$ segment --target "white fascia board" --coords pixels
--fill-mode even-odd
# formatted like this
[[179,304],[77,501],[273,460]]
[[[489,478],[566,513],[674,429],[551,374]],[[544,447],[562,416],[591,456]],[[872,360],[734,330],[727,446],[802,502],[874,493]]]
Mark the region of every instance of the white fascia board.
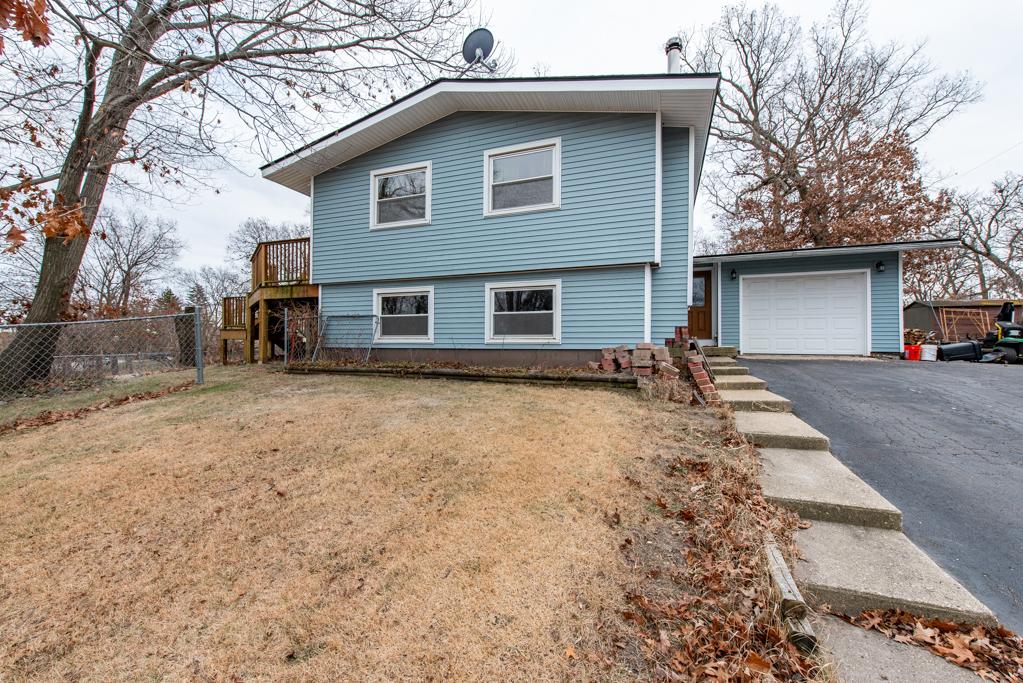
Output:
[[912,242],[840,247],[740,254],[728,254],[698,257],[693,260],[696,265],[710,265],[716,263],[779,259],[792,259],[839,255],[900,252],[929,249],[946,248],[951,248],[959,245],[958,240],[939,240],[937,241]]
[[[408,99],[387,107],[350,126],[343,129],[308,147],[297,151],[263,168],[262,176],[269,179],[301,162],[324,152],[333,146],[388,119],[418,106],[429,99],[454,94],[522,93],[549,94],[574,93],[601,93],[716,90],[718,80],[716,77],[700,78],[632,78],[624,77],[620,79],[588,80],[564,80],[515,82],[489,81],[443,81],[425,89]],[[327,160],[323,171],[343,162],[332,162]],[[453,103],[446,115],[459,110]]]

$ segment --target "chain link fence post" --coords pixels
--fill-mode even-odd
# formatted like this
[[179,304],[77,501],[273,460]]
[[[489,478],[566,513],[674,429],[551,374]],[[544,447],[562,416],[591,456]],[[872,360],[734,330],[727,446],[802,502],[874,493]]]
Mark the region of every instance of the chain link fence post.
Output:
[[284,310],[284,367],[287,368],[287,339],[291,336],[290,332],[291,328],[287,326],[287,308],[285,305]]
[[202,307],[197,305],[194,309],[194,335],[195,353],[196,383],[200,385],[204,384],[204,354],[202,334],[202,317],[201,315]]

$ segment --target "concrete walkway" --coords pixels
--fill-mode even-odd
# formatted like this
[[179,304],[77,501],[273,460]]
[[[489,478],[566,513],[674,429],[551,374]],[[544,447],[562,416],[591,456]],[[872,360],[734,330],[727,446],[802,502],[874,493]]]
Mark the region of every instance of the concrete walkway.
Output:
[[[991,611],[902,534],[902,513],[831,454],[829,438],[791,413],[791,404],[783,397],[767,390],[767,382],[747,374],[729,374],[715,378],[722,399],[733,406],[737,430],[759,449],[763,464],[761,483],[766,499],[794,510],[813,523],[808,529],[797,532],[796,541],[804,558],[792,567],[795,578],[809,601],[851,614],[870,609],[903,609],[919,615],[972,623],[995,624]],[[840,622],[829,623],[826,638],[845,680],[934,680],[932,671],[958,672],[958,668],[912,646],[884,645],[874,658],[855,657],[855,641],[869,642]],[[723,362],[726,356],[718,355],[713,365],[734,372],[743,365]],[[959,680],[951,674],[941,680]]]

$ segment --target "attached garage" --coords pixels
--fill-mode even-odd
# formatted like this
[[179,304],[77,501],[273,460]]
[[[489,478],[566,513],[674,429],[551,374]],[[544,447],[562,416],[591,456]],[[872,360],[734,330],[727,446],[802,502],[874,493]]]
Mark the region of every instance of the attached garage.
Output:
[[744,276],[741,283],[740,315],[741,347],[745,353],[823,355],[865,355],[869,353],[869,270],[828,274],[774,275]]
[[738,347],[744,354],[834,355],[861,356],[879,353],[895,354],[902,351],[903,251],[955,247],[957,242],[950,240],[923,241],[700,256],[693,258],[696,273],[707,273],[707,281],[713,283],[708,300],[703,302],[713,319],[711,343]]

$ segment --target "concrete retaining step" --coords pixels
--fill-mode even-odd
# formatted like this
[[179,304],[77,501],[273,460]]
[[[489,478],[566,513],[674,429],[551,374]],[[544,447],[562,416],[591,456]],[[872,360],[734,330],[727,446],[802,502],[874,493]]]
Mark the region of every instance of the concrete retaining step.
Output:
[[897,508],[857,476],[828,451],[804,450],[773,448],[761,448],[759,452],[763,465],[760,480],[765,498],[781,506],[794,510],[803,518],[816,520],[854,524],[892,530],[902,530],[902,514]]
[[707,361],[710,366],[714,368],[721,366],[734,366],[738,364],[736,360],[733,358],[725,356],[708,356]]
[[712,368],[715,376],[724,376],[747,375],[750,373],[747,367],[735,365],[737,366],[715,366]]
[[722,400],[732,405],[733,409],[741,411],[790,412],[792,408],[791,401],[766,390],[744,390],[724,389],[719,386],[719,395]]
[[715,385],[718,390],[765,390],[767,387],[767,383],[761,379],[748,375],[720,375],[715,368]]
[[706,356],[711,357],[726,357],[735,358],[737,355],[737,351],[736,347],[730,346],[703,346],[703,350]]
[[756,446],[770,448],[785,448],[807,450],[830,450],[830,441],[827,437],[791,413],[749,412],[736,412],[735,417],[736,429]]
[[827,603],[832,609],[852,614],[871,609],[902,609],[922,616],[991,625],[995,623],[994,614],[899,531],[818,521],[808,529],[797,531],[796,541],[805,559],[795,563],[793,573],[805,596],[819,604]]

